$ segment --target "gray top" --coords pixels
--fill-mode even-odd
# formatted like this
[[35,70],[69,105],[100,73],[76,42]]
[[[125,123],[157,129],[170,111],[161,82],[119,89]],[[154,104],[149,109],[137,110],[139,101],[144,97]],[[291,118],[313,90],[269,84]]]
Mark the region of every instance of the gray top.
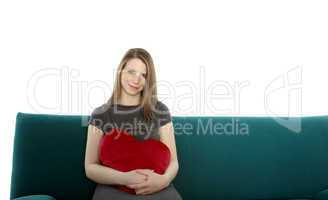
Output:
[[112,128],[116,128],[127,131],[129,134],[133,135],[136,139],[140,140],[153,139],[159,140],[159,127],[163,126],[172,120],[172,118],[168,108],[165,104],[160,101],[158,101],[153,112],[155,117],[149,122],[146,122],[143,117],[143,108],[138,105],[128,105],[114,104],[110,105],[106,103],[94,109],[88,122],[88,123],[93,125],[102,130],[104,134],[108,133]]

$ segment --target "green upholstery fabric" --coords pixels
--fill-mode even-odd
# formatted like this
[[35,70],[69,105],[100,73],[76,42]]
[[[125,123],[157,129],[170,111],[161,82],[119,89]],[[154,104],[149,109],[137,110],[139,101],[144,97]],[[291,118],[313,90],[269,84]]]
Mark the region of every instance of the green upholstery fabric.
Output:
[[96,184],[91,181],[85,176],[84,165],[84,158],[86,141],[87,135],[86,136],[87,127],[81,127],[81,116],[44,115],[18,113],[16,120],[16,130],[14,142],[13,168],[12,173],[11,199],[25,195],[44,194],[52,196],[57,200],[80,199],[78,200],[91,199]]
[[[302,129],[300,133],[296,133],[281,125],[272,117],[195,117],[182,117],[174,116],[173,121],[175,130],[180,170],[173,183],[184,199],[189,200],[196,199],[253,200],[310,199],[328,187],[328,116],[316,116],[296,118],[301,120]],[[16,121],[11,192],[11,199],[25,195],[42,194],[50,195],[59,200],[77,199],[82,200],[91,199],[96,184],[86,178],[84,170],[84,160],[87,126],[83,126],[82,120],[90,116],[51,115],[18,113]],[[232,126],[226,126],[227,129],[220,132],[214,130],[215,124],[228,125],[232,123],[248,126],[248,135],[231,134]]]
[[328,200],[328,189],[321,191],[315,195],[315,196],[314,200]]
[[57,200],[52,197],[47,195],[46,195],[30,195],[26,196],[13,199],[15,200]]

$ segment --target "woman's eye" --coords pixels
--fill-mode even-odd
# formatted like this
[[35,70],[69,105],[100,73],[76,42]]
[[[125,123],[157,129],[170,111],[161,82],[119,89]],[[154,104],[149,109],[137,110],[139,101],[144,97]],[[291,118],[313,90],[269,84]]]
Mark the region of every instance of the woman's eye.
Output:
[[[137,71],[133,70],[127,70],[128,73],[132,75],[136,75],[137,73]],[[142,73],[142,75],[141,73],[142,77],[146,78],[146,74]]]

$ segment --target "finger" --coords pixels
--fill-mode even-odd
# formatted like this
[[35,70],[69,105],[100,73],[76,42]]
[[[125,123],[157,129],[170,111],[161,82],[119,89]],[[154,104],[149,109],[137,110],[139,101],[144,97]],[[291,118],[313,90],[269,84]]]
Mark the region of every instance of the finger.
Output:
[[138,184],[132,184],[128,185],[125,185],[128,187],[132,189],[136,189]]
[[141,190],[139,189],[144,189],[149,187],[149,185],[146,185],[142,184],[144,185],[140,184],[132,187],[134,187],[134,189]]
[[153,192],[148,191],[148,192],[143,193],[142,195],[149,195],[153,193]]
[[136,190],[136,194],[138,194],[145,195],[150,193],[150,190],[147,188],[145,189]]
[[150,190],[140,190],[135,193],[137,194],[146,195],[151,194]]
[[143,184],[149,181],[148,180],[146,177],[145,179],[133,182],[130,183],[125,186],[132,187],[134,187],[140,184]]
[[148,183],[139,183],[137,184],[131,184],[127,186],[134,189],[139,189],[143,188],[148,187]]
[[148,182],[148,178],[144,179],[142,182],[138,182],[136,183],[137,182],[129,184],[128,185],[129,187],[134,188],[140,188],[148,185],[149,181]]

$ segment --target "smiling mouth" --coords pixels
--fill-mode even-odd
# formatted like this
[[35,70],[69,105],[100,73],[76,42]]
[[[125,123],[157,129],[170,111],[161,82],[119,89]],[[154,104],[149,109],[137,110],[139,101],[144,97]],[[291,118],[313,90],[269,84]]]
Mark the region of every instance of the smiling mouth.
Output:
[[136,90],[140,88],[138,87],[133,86],[129,84],[128,84],[130,87],[136,89]]

